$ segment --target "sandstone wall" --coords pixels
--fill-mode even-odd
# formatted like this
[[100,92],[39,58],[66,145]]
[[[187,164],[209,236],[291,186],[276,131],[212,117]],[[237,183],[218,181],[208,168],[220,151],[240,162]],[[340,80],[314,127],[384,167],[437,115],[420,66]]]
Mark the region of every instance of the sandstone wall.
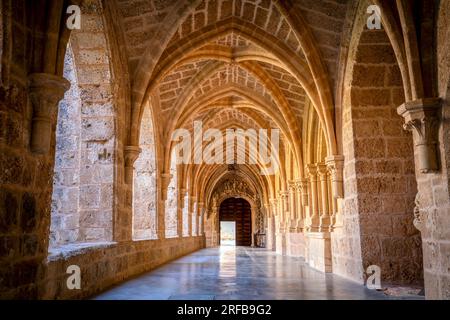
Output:
[[[50,254],[47,261],[48,266],[46,276],[40,287],[43,299],[77,299],[86,298],[124,280],[155,268],[167,262],[200,249],[204,247],[204,237],[192,237],[181,239],[177,238],[164,240],[150,240],[112,244],[99,244],[97,248],[90,248],[75,250],[71,252],[62,252],[58,254]],[[78,265],[81,270],[81,290],[68,290],[66,284],[68,276],[66,270],[69,265]]]
[[363,30],[355,53],[349,100],[352,106],[344,114],[344,126],[343,131],[345,163],[345,198],[343,210],[344,220],[343,228],[334,235],[333,248],[335,271],[356,280],[361,281],[364,277],[363,271],[370,265],[375,264],[381,268],[382,281],[408,283],[422,279],[422,258],[420,234],[413,224],[414,201],[417,191],[414,169],[412,137],[402,128],[403,120],[396,112],[396,107],[404,102],[402,81],[393,50],[384,31]]
[[450,194],[449,190],[450,166],[450,127],[449,123],[450,115],[450,28],[448,23],[450,16],[450,2],[443,1],[438,15],[437,48],[438,76],[438,93],[442,100],[442,112],[440,116],[443,120],[439,130],[439,157],[442,168],[440,172],[433,174],[417,174],[419,194],[419,207],[420,212],[418,224],[422,234],[424,257],[423,261],[426,296],[430,299],[450,299],[450,278],[449,274],[450,258],[450,245],[448,241],[450,237]]

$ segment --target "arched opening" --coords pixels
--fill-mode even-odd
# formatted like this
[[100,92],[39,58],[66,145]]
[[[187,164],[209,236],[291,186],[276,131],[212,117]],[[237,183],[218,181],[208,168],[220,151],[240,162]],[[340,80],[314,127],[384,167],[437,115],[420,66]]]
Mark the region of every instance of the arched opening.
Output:
[[53,247],[63,244],[77,242],[80,238],[80,210],[79,205],[80,191],[80,166],[81,148],[80,144],[81,124],[81,102],[72,49],[69,43],[66,53],[64,64],[64,77],[69,81],[71,85],[70,89],[66,92],[64,99],[60,102],[57,122],[56,139],[56,149],[54,173],[54,183],[52,199],[50,238],[49,245]]
[[222,222],[234,222],[235,228],[235,246],[250,246],[252,243],[252,220],[251,207],[248,201],[242,198],[229,198],[220,203],[219,216],[219,229],[221,237],[220,240],[229,238],[228,237],[224,238],[223,236],[226,236],[221,229],[223,225]]
[[59,103],[56,133],[56,144],[51,215],[50,238],[49,245],[50,249],[69,244],[79,244],[92,245],[113,240],[113,218],[115,207],[114,187],[117,155],[117,135],[115,92],[111,89],[114,78],[111,62],[111,53],[107,44],[106,25],[98,11],[86,13],[84,18],[95,23],[88,24],[80,30],[75,30],[71,33],[65,54],[63,76],[70,81],[71,87],[66,93],[64,99]]
[[151,111],[148,106],[144,111],[141,122],[140,137],[140,144],[141,152],[135,163],[134,183],[133,192],[133,240],[157,239],[157,209],[156,196],[157,192],[156,181],[156,169],[155,148],[153,122]]

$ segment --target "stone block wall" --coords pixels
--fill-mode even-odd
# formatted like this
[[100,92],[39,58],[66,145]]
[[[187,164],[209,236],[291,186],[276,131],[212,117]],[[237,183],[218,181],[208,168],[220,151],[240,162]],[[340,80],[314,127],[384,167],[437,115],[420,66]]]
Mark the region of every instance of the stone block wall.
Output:
[[332,267],[331,246],[330,235],[326,233],[317,233],[313,232],[311,233],[307,233],[305,237],[306,239],[306,260],[308,265],[323,272],[332,272]]
[[450,258],[450,245],[448,241],[450,237],[450,188],[449,184],[450,178],[450,127],[449,123],[450,115],[450,27],[448,23],[450,16],[450,2],[443,1],[439,12],[437,38],[438,43],[437,50],[438,74],[438,93],[442,101],[442,111],[440,116],[443,121],[439,129],[439,161],[442,169],[438,172],[431,174],[417,174],[419,194],[418,202],[419,215],[415,222],[421,231],[424,257],[423,258],[425,291],[427,299],[450,299],[450,278],[449,274]]
[[288,232],[287,235],[287,255],[291,256],[300,257],[305,257],[306,245],[305,241],[305,236],[303,233],[295,232]]
[[[413,221],[414,202],[417,191],[414,169],[412,137],[402,127],[403,119],[396,114],[396,109],[404,100],[401,76],[389,40],[384,31],[366,29],[362,32],[355,55],[350,93],[351,109],[344,113],[344,126],[343,133],[345,162],[345,198],[343,210],[344,218],[343,229],[333,236],[333,252],[337,255],[335,259],[336,271],[361,282],[364,276],[362,272],[370,265],[375,264],[381,268],[383,282],[388,283],[393,282],[408,283],[420,281],[422,277],[422,255],[420,233],[414,228]],[[352,258],[346,260],[345,255]],[[358,266],[361,262],[362,268]]]
[[[100,244],[95,248],[81,248],[67,253],[62,252],[48,256],[46,276],[40,287],[43,299],[75,299],[88,298],[126,279],[154,269],[163,264],[204,247],[204,237],[192,237],[182,239],[178,238],[161,240],[148,240],[132,242]],[[66,285],[68,276],[66,270],[69,265],[76,265],[80,267],[81,273],[81,290],[69,290]]]
[[76,76],[76,71],[71,47],[68,46],[65,59],[64,76],[71,83],[71,87],[66,93],[64,99],[60,102],[58,115],[56,135],[56,148],[55,165],[53,183],[52,206],[50,238],[50,246],[56,246],[62,244],[78,241],[79,237],[80,219],[79,205],[80,193],[80,155],[81,101]]
[[[36,296],[37,292],[36,282],[41,272],[41,263],[46,257],[49,235],[48,228],[50,221],[50,207],[52,191],[53,157],[33,154],[29,150],[31,108],[24,82],[19,80],[0,87],[0,169],[0,223],[0,292],[14,291],[18,295],[24,298]],[[53,148],[55,144],[54,138],[52,142]],[[21,57],[17,55],[14,59]]]

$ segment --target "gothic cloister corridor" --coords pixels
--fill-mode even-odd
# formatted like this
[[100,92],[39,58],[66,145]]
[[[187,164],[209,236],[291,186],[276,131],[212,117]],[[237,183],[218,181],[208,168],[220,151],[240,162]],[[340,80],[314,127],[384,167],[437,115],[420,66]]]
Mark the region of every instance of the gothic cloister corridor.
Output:
[[[0,300],[54,300],[102,298],[171,299],[187,297],[226,299],[394,299],[380,291],[415,287],[425,300],[450,300],[450,0],[0,0]],[[234,239],[221,228],[225,221],[233,225]],[[220,246],[229,241],[238,247]],[[192,285],[202,279],[201,287]]]

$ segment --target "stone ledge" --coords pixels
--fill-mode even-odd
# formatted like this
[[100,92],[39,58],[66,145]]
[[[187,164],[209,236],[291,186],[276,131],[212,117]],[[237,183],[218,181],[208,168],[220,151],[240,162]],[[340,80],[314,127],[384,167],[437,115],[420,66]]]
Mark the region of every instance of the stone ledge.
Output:
[[95,250],[113,247],[113,246],[117,245],[117,242],[97,242],[93,243],[76,243],[68,244],[49,249],[49,253],[47,258],[47,262],[51,262],[59,260],[65,260],[71,257],[84,254],[90,251]]

